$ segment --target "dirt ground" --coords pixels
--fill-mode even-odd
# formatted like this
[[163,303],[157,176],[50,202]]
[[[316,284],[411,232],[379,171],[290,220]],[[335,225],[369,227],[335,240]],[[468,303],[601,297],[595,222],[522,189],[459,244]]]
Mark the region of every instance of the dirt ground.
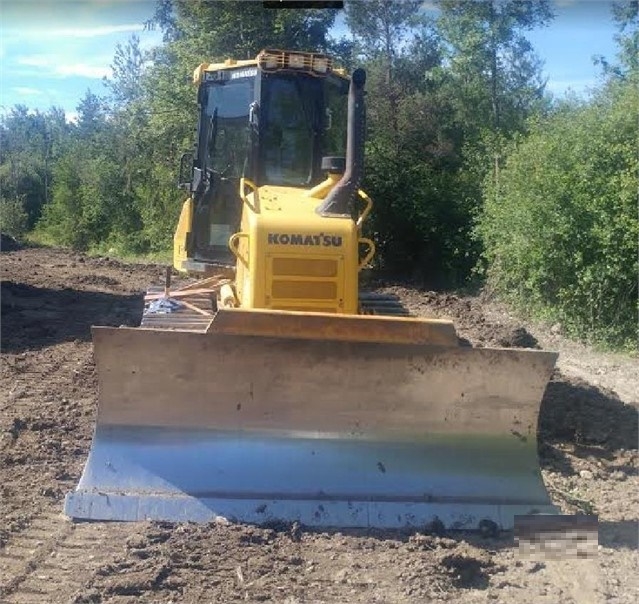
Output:
[[0,490],[0,603],[264,602],[298,603],[325,602],[383,603],[416,602],[629,603],[639,601],[637,411],[639,404],[639,363],[637,358],[599,353],[564,339],[557,325],[550,329],[524,324],[493,302],[390,285],[379,289],[396,295],[416,314],[454,318],[461,336],[478,346],[537,346],[560,351],[560,363],[542,402],[539,449],[544,479],[555,503],[568,513],[593,513],[599,515],[599,543],[596,554],[588,557],[521,555],[510,533],[493,539],[469,534],[432,535],[418,532],[314,531],[297,526],[262,528],[221,523],[207,525],[152,523],[72,523],[61,514],[64,495],[76,485],[89,449],[98,392],[90,340],[90,325],[137,325],[142,311],[142,293],[149,285],[163,283],[163,267],[131,264],[53,249],[31,248],[1,252]]

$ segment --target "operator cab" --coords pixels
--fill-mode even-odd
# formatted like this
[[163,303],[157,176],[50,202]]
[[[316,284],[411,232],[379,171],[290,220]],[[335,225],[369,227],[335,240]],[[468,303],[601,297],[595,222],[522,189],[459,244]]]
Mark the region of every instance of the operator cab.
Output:
[[263,51],[255,61],[243,61],[236,66],[228,63],[200,66],[198,95],[199,115],[196,144],[191,166],[181,166],[191,170],[190,179],[180,178],[182,185],[190,188],[193,205],[193,217],[185,255],[196,264],[233,267],[237,260],[228,247],[229,237],[240,229],[242,203],[239,194],[240,179],[244,177],[259,186],[266,185],[308,189],[323,181],[322,157],[345,155],[348,79],[332,71],[330,59],[324,55],[281,51]]

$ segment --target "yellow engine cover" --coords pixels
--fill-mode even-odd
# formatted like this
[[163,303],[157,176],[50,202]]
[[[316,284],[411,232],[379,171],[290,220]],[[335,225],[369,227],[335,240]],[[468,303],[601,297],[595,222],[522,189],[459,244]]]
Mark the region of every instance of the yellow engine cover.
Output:
[[238,257],[236,286],[241,308],[256,308],[357,314],[358,308],[358,275],[359,263],[357,226],[350,217],[323,217],[315,212],[319,200],[304,196],[304,190],[263,186],[258,193],[248,195],[243,214],[241,232],[232,237],[231,247]]

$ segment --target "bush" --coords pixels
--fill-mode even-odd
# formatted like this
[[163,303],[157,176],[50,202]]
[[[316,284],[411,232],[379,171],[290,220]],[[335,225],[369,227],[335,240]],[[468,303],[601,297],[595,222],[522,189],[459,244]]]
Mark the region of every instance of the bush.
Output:
[[26,234],[28,227],[28,215],[25,209],[23,199],[8,199],[0,198],[0,232],[11,236],[16,239],[20,239]]
[[637,248],[639,225],[637,217],[637,176],[639,165],[636,147],[638,136],[636,92],[631,85],[613,84],[603,91],[586,106],[567,105],[546,121],[533,124],[530,135],[514,144],[497,181],[492,176],[484,186],[485,206],[476,231],[484,243],[488,282],[500,294],[527,310],[559,319],[572,334],[609,345],[637,348],[638,273]]
[[417,278],[432,287],[456,286],[464,283],[477,259],[477,245],[471,240],[472,216],[471,209],[481,195],[477,186],[474,197],[463,171],[448,171],[417,162],[406,154],[395,158],[372,152],[368,159],[364,186],[374,203],[370,230],[377,244],[377,267],[396,276]]

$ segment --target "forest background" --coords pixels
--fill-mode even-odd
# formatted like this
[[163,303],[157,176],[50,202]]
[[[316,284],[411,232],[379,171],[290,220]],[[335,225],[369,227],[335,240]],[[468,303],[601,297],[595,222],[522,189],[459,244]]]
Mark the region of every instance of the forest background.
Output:
[[376,203],[369,229],[378,249],[375,268],[381,273],[436,288],[481,287],[530,316],[560,323],[567,334],[607,347],[636,351],[638,346],[639,1],[626,0],[613,4],[617,51],[616,57],[600,57],[601,83],[586,99],[574,96],[556,99],[546,92],[541,62],[525,34],[553,20],[553,6],[546,0],[436,0],[436,15],[425,13],[422,0],[345,1],[344,14],[349,35],[338,40],[331,36],[337,10],[268,10],[259,2],[184,0],[157,0],[155,14],[146,26],[162,31],[163,44],[145,52],[136,36],[116,49],[105,96],[88,90],[77,106],[77,119],[70,123],[59,106],[42,112],[17,104],[0,119],[0,226],[4,234],[42,244],[65,246],[94,253],[167,259],[184,193],[176,188],[180,155],[192,147],[198,105],[189,75],[201,61],[252,58],[264,47],[326,51],[348,70],[360,65],[367,69],[367,128],[365,188]]

